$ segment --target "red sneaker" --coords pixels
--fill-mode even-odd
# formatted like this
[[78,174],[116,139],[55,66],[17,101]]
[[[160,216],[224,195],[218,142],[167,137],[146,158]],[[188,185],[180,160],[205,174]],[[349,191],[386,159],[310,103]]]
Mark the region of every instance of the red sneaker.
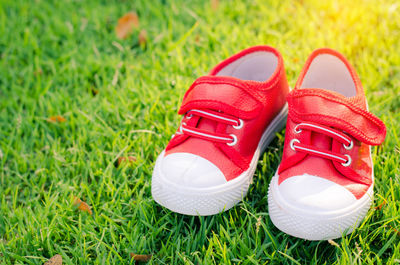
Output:
[[372,202],[374,179],[370,145],[379,145],[385,140],[386,128],[382,121],[368,111],[368,107],[362,86],[354,69],[342,55],[332,49],[318,49],[312,53],[306,63],[293,91],[287,97],[289,110],[282,161],[276,174],[270,183],[268,200],[270,217],[275,226],[284,232],[293,236],[310,240],[318,240],[338,238],[344,233],[350,233],[364,218]]
[[246,194],[260,155],[273,138],[276,132],[283,128],[287,118],[286,96],[289,91],[281,55],[276,49],[266,46],[257,46],[245,50],[224,61],[215,67],[208,76],[201,77],[194,82],[185,95],[179,113],[183,118],[181,124],[165,150],[161,153],[156,162],[152,178],[152,195],[156,202],[175,212],[190,215],[212,215],[231,208],[243,198]]

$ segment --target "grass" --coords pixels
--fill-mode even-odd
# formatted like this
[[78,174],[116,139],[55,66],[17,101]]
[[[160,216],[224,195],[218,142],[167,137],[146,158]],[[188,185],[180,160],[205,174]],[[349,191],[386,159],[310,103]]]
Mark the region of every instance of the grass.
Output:
[[[54,255],[60,253],[65,264],[134,264],[128,253],[154,254],[148,264],[400,264],[400,51],[400,6],[396,0],[380,1],[323,1],[315,0],[293,1],[221,1],[215,9],[209,1],[86,1],[0,0],[0,264],[41,264]],[[185,91],[196,78],[207,73],[217,62],[247,47],[259,44],[267,44],[278,48],[283,54],[289,82],[293,86],[305,60],[313,49],[326,46],[339,50],[348,57],[359,73],[368,97],[370,109],[386,123],[388,130],[386,141],[381,147],[373,149],[376,183],[374,204],[361,226],[351,234],[330,244],[326,241],[310,242],[291,237],[277,230],[270,221],[267,210],[267,186],[280,160],[283,144],[283,131],[261,157],[248,197],[233,209],[211,217],[187,217],[166,210],[153,201],[150,190],[152,168],[157,156],[165,146],[181,119],[176,113]],[[140,27],[124,41],[116,38],[114,28],[119,17],[134,9],[140,17]],[[93,215],[77,210],[73,203],[76,196],[92,206]],[[113,163],[121,156],[136,156],[136,161],[116,168]],[[143,29],[147,30],[148,40],[145,46],[138,45],[138,32]],[[49,116],[63,116],[66,122],[48,122]]]

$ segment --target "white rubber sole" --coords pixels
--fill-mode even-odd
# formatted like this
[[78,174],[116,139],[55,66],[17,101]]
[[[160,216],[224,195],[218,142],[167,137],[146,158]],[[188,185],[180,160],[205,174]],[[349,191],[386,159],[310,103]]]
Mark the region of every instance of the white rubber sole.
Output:
[[278,175],[276,174],[272,179],[269,188],[268,196],[269,214],[274,225],[280,230],[292,236],[309,240],[325,240],[339,238],[352,232],[360,223],[365,217],[373,201],[373,184],[369,189],[366,194],[354,203],[345,208],[338,211],[322,212],[313,211],[311,212],[307,209],[301,209],[289,204],[281,195],[278,188]]
[[228,210],[243,199],[246,195],[253,176],[256,169],[259,157],[275,136],[275,134],[285,127],[288,109],[286,104],[280,112],[272,121],[263,134],[248,169],[235,179],[221,185],[207,188],[190,188],[177,185],[167,180],[163,175],[160,169],[164,155],[164,150],[157,159],[155,167],[153,171],[152,180],[152,195],[155,201],[161,205],[175,212],[187,215],[203,216],[212,215]]

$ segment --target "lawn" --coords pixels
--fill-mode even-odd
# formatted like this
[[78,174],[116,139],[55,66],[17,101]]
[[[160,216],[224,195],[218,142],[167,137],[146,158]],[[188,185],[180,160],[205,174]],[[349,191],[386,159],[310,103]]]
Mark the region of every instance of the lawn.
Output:
[[[221,1],[86,1],[0,0],[0,264],[42,264],[55,255],[60,253],[65,264],[135,264],[129,253],[153,255],[147,264],[400,264],[400,5],[396,0],[380,1],[355,0],[351,1],[289,0]],[[216,63],[245,48],[261,44],[273,45],[282,52],[289,82],[292,87],[305,61],[312,50],[321,47],[331,47],[343,53],[356,68],[365,88],[371,111],[386,123],[388,131],[386,140],[381,147],[372,149],[376,182],[374,203],[365,220],[353,233],[338,240],[313,242],[294,238],[281,232],[273,226],[268,216],[267,193],[268,184],[278,165],[282,153],[284,130],[280,133],[260,159],[253,183],[245,200],[229,211],[210,217],[189,217],[174,213],[156,204],[151,196],[151,175],[156,157],[165,147],[180,121],[177,111],[184,93],[196,78],[206,74]],[[137,12],[139,24],[125,40],[117,38],[115,28],[120,17],[131,11]],[[139,42],[140,31],[147,33],[146,41]],[[76,205],[77,197],[87,203],[91,210],[83,204]],[[135,157],[125,160],[118,164],[119,157]]]

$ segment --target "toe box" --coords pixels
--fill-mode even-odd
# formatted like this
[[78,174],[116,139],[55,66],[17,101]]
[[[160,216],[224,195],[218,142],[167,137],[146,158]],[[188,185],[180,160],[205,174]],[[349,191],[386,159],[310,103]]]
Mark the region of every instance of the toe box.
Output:
[[207,188],[221,185],[227,182],[226,178],[219,168],[208,160],[195,154],[187,153],[172,153],[162,158],[160,162],[161,163],[160,168],[162,174],[165,179],[177,185],[193,188]]
[[294,207],[308,211],[320,211],[320,212],[341,210],[357,201],[356,197],[346,188],[334,182],[321,177],[307,174],[302,174],[304,175],[293,176],[286,179],[278,186],[279,194],[286,203]]

